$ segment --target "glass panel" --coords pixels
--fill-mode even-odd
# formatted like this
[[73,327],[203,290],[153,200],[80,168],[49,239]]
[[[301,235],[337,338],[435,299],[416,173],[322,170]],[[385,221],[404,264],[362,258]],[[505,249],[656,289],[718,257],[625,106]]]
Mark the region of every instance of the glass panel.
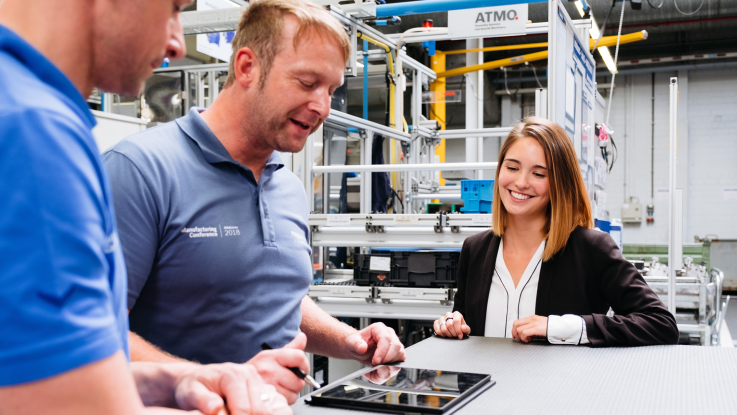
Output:
[[486,383],[489,375],[481,374],[453,372],[385,366],[379,366],[374,370],[365,374],[343,382],[336,386],[316,395],[315,398],[327,398],[334,400],[361,401],[365,402],[407,405],[420,408],[443,408],[451,402],[482,383]]

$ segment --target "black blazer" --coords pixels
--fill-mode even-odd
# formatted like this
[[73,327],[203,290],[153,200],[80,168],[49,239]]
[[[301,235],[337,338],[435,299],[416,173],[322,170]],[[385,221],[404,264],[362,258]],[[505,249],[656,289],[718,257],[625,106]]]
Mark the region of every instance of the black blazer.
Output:
[[[565,247],[549,260],[542,263],[538,287],[535,312],[541,316],[573,314],[581,316],[585,320],[587,336],[592,346],[628,346],[678,343],[679,334],[674,317],[650,288],[633,265],[623,258],[617,246],[609,235],[600,231],[577,227],[571,234]],[[458,274],[458,290],[455,297],[453,310],[461,312],[471,329],[471,335],[484,336],[487,306],[491,283],[501,238],[488,231],[466,238],[459,259]],[[605,316],[610,306],[616,314],[612,317]]]

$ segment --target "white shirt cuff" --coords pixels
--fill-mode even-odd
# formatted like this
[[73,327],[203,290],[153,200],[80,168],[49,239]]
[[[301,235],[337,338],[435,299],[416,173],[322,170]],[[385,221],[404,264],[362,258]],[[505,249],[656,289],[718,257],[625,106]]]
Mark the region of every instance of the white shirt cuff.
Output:
[[567,344],[576,345],[589,343],[586,332],[586,327],[584,319],[577,315],[567,314],[562,316],[552,315],[548,316],[547,339],[552,344],[559,344],[563,345]]

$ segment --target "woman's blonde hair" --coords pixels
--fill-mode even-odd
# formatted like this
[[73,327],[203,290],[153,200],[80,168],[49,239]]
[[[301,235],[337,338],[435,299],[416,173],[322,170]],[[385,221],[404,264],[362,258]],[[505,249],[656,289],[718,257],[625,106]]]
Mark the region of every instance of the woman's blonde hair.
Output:
[[[545,118],[529,117],[517,123],[507,137],[500,151],[495,183],[499,183],[499,176],[503,162],[508,151],[519,140],[529,138],[536,140],[542,148],[545,155],[548,173],[550,199],[546,214],[546,223],[543,231],[547,240],[542,259],[547,261],[564,248],[572,231],[578,226],[593,228],[591,207],[575,150],[571,140],[561,127]],[[508,224],[509,215],[501,201],[499,187],[495,184],[492,209],[493,217],[493,232],[499,236],[503,235]]]
[[297,32],[294,37],[294,47],[297,48],[305,33],[314,29],[318,34],[334,40],[340,46],[346,62],[351,53],[350,41],[342,24],[325,9],[310,1],[304,0],[252,0],[241,18],[235,35],[232,41],[233,53],[231,57],[228,76],[225,83],[224,88],[229,87],[235,80],[234,62],[238,50],[244,47],[248,47],[253,50],[259,60],[262,72],[259,88],[263,88],[275,58],[282,48],[282,33],[284,25],[284,16],[289,15],[296,17],[298,24]]

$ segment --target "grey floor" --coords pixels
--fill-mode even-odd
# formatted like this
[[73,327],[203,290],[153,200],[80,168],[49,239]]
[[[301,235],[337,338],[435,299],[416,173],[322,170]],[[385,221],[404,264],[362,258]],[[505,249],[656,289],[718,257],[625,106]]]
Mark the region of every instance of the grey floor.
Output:
[[737,296],[733,295],[727,308],[727,311],[725,315],[725,320],[730,332],[732,336],[736,348],[737,346]]

